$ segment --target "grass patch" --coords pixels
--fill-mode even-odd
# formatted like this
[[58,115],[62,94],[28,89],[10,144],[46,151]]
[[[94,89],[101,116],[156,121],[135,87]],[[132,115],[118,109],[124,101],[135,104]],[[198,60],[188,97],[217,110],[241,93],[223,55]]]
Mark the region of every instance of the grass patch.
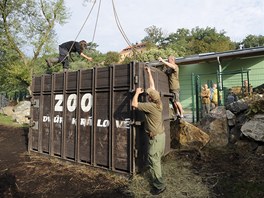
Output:
[[22,125],[15,122],[13,120],[11,116],[7,116],[3,114],[0,113],[0,125],[15,127],[21,127]]

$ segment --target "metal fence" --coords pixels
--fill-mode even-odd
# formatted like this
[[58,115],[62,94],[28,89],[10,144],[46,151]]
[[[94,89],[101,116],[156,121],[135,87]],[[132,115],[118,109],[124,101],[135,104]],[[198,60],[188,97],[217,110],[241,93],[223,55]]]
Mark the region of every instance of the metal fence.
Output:
[[[210,89],[213,83],[217,83],[218,97],[218,105],[224,105],[226,104],[228,92],[231,90],[239,98],[241,98],[250,95],[253,91],[260,90],[264,82],[263,78],[264,68],[260,67],[261,68],[248,69],[244,69],[224,72],[218,73],[220,72],[211,73],[195,74],[191,74],[189,78],[192,80],[186,80],[180,83],[182,84],[186,82],[185,89],[181,89],[181,97],[186,98],[191,96],[191,101],[187,101],[191,104],[191,111],[192,109],[191,118],[192,122],[196,122],[200,120],[202,116],[201,113],[201,99],[200,95],[201,90],[201,86],[206,83]],[[249,86],[245,86],[245,81],[247,81]],[[187,79],[187,77],[183,78]]]

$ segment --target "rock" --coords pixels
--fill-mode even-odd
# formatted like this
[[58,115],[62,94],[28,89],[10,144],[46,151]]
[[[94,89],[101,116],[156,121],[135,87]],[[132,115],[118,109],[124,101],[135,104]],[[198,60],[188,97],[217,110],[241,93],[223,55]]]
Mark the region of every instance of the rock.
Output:
[[230,110],[226,110],[226,114],[228,122],[228,126],[234,126],[236,123],[236,118],[235,114],[233,114]]
[[259,144],[255,152],[258,154],[262,155],[263,157],[264,153],[264,145],[261,144],[260,146]]
[[241,132],[240,127],[236,126],[235,126],[233,127],[232,127],[229,133],[229,142],[230,144],[234,144],[239,140],[241,136]]
[[29,124],[30,120],[26,117],[29,116],[30,116],[30,108],[31,104],[30,101],[22,101],[16,105],[13,109],[14,112],[13,113],[12,118],[17,122],[20,124]]
[[264,118],[264,114],[256,114],[254,117],[254,119],[263,120]]
[[222,146],[226,146],[228,143],[228,136],[229,138],[228,131],[227,118],[226,114],[226,110],[224,106],[219,106],[214,109],[207,115],[202,119],[199,125],[199,129],[200,128],[209,135],[210,139],[209,145],[215,147]]
[[239,113],[241,114],[237,114],[236,117],[236,126],[240,127],[241,128],[244,123],[248,120],[247,115],[246,117],[245,113]]
[[197,127],[183,120],[180,120],[179,124],[179,142],[181,146],[181,148],[190,149],[196,149],[198,150],[205,146],[209,141],[210,139],[208,134],[207,134]]
[[257,114],[250,120],[245,123],[241,128],[242,133],[246,136],[251,138],[256,141],[259,141],[264,142],[264,129],[263,131],[264,125],[264,114]]
[[7,107],[3,107],[1,110],[1,114],[2,113],[7,116],[12,116],[14,112],[13,113],[13,108],[15,107],[12,106],[5,106]]
[[237,114],[244,111],[248,109],[248,104],[244,101],[246,100],[243,99],[239,100],[230,104],[229,103],[226,107],[226,109],[231,111],[232,113]]

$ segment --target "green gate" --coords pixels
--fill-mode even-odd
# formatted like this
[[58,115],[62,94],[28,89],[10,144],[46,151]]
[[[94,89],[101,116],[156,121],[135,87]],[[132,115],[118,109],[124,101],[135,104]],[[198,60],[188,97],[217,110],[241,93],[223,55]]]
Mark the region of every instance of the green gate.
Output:
[[246,70],[242,68],[241,70],[222,72],[217,71],[216,73],[198,74],[194,74],[193,72],[191,77],[192,81],[192,119],[193,123],[198,122],[199,122],[202,117],[201,112],[201,96],[200,98],[201,86],[204,84],[208,84],[208,88],[211,88],[214,83],[218,84],[217,85],[218,99],[218,106],[222,106],[225,105],[225,101],[228,93],[228,90],[233,88],[233,89],[237,87],[240,91],[239,98],[244,97],[245,95],[245,91],[250,94],[251,90],[251,87],[247,86],[245,90],[245,81],[247,81],[250,86],[249,73],[249,69]]

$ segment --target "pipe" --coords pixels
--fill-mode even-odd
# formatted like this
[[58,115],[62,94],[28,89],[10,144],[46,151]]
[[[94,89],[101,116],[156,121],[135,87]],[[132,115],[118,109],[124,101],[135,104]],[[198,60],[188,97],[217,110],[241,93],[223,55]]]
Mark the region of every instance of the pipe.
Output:
[[219,73],[219,85],[218,85],[220,89],[221,91],[223,87],[222,86],[222,68],[219,56],[217,56],[218,67]]

